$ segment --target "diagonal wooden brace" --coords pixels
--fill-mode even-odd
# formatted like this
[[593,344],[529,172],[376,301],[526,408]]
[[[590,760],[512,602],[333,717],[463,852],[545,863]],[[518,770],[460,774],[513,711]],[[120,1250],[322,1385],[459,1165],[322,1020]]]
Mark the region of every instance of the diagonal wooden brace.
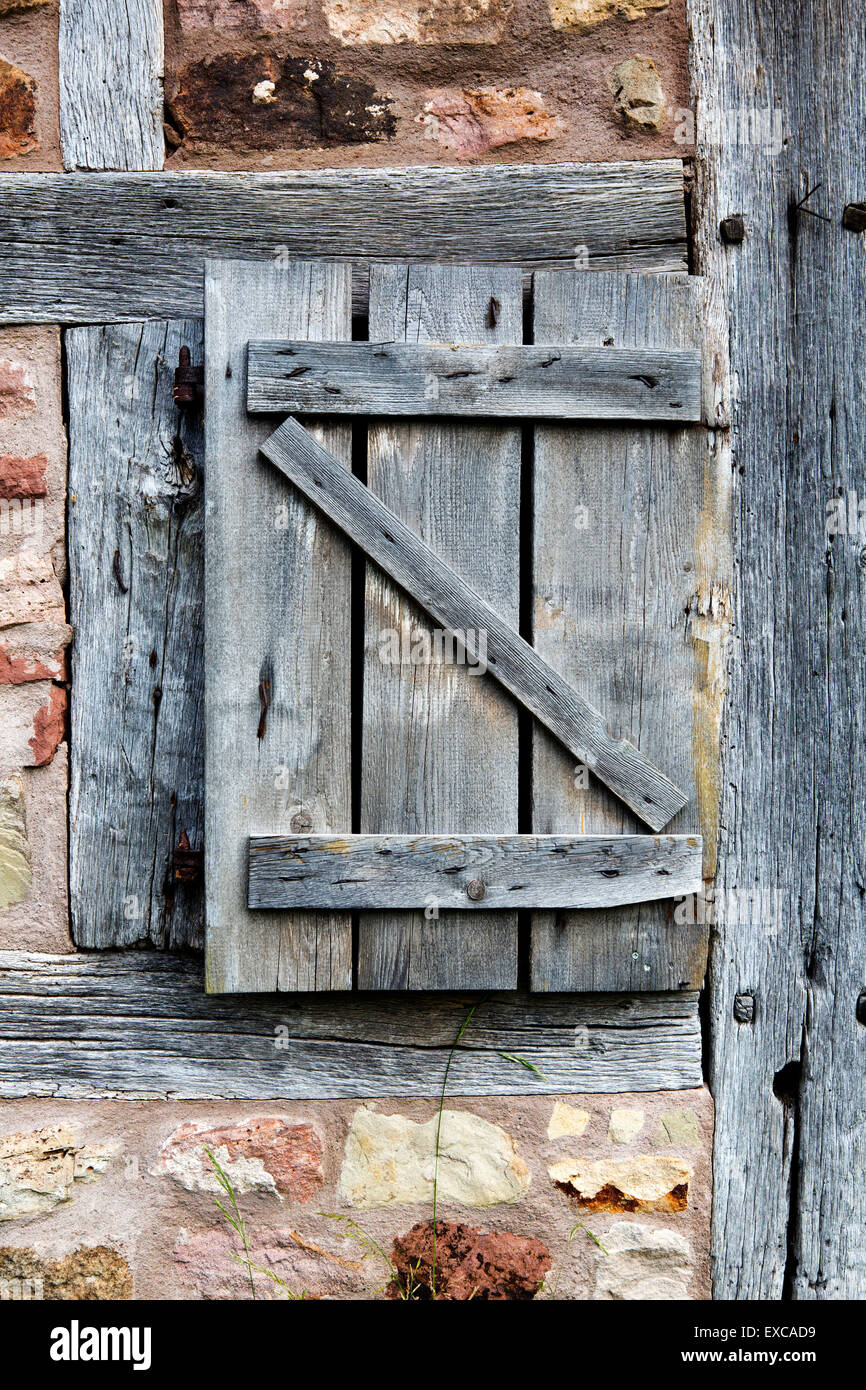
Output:
[[657,831],[662,830],[685,804],[688,798],[629,741],[612,738],[601,713],[590,705],[463,581],[310,434],[292,416],[263,444],[262,453],[312,502],[443,627],[462,639],[473,633],[486,632],[488,671],[644,822]]

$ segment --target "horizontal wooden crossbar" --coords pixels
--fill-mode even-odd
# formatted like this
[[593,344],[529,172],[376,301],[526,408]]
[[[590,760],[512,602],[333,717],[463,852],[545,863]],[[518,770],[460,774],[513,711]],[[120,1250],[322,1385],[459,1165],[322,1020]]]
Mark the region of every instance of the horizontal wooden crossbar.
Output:
[[698,893],[702,882],[702,842],[699,836],[590,836],[518,835],[506,836],[369,835],[250,838],[248,906],[253,909],[513,909],[518,908],[575,909],[610,907]]
[[612,737],[602,714],[591,706],[453,571],[291,416],[261,447],[266,457],[445,629],[461,635],[486,633],[487,669],[646,824],[661,831],[687,802],[687,797],[630,742]]
[[[57,1099],[190,1099],[292,1100],[327,1098],[428,1098],[439,1093],[449,1052],[469,1008],[466,992],[361,994],[252,994],[223,996],[205,993],[201,962],[195,955],[150,951],[107,951],[58,956],[0,951],[0,1098],[47,1096]],[[671,1090],[702,1085],[697,970],[686,985],[660,993],[533,994],[516,990],[473,997],[479,1003],[447,1087],[452,1096]],[[519,1053],[535,1070],[504,1060],[502,1053]]]
[[318,343],[312,342],[250,342],[248,353],[248,408],[255,412],[413,416],[530,417],[537,419],[630,419],[689,422],[701,419],[701,361],[699,352],[556,346],[431,345],[394,342]]
[[531,270],[573,266],[577,241],[591,269],[687,271],[683,161],[672,160],[474,168],[351,169],[260,174],[212,172],[0,174],[0,322],[94,323],[157,318],[201,317],[206,259],[263,260],[280,265],[292,258],[332,258],[355,263],[354,312],[366,314],[370,261],[418,260],[512,264]]

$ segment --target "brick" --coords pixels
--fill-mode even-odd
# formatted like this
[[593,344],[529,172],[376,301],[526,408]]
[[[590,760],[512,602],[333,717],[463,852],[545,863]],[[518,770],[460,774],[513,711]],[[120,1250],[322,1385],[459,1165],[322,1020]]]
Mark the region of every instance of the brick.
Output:
[[626,125],[638,130],[655,131],[660,129],[665,119],[665,98],[659,75],[654,62],[646,57],[636,56],[623,61],[608,73],[608,86],[614,98],[615,109],[624,117]]
[[185,141],[200,149],[232,148],[251,149],[316,148],[383,141],[392,137],[397,126],[390,99],[379,95],[370,83],[337,70],[331,62],[254,53],[250,54],[224,54],[185,66],[178,74],[169,113]]
[[696,1148],[701,1145],[701,1135],[699,1119],[693,1110],[670,1110],[660,1116],[657,1129],[653,1139],[653,1145],[661,1147]]
[[331,34],[347,45],[408,43],[429,44],[493,44],[501,39],[512,7],[511,0],[325,0],[325,13]]
[[37,455],[29,458],[10,454],[0,454],[0,499],[8,500],[35,497],[43,498],[47,496],[47,487],[46,474],[49,462],[45,455]]
[[391,1259],[397,1276],[388,1286],[387,1293],[390,1299],[410,1298],[416,1302],[434,1297],[447,1301],[529,1301],[535,1297],[552,1265],[549,1249],[540,1239],[498,1231],[490,1233],[458,1223],[436,1221],[435,1230],[431,1221],[416,1223],[406,1235],[395,1239]]
[[61,686],[52,684],[49,688],[47,701],[37,709],[33,723],[33,732],[29,741],[32,751],[32,757],[26,765],[34,767],[43,767],[52,761],[59,745],[63,741],[66,727],[67,691]]
[[0,420],[32,414],[36,406],[35,388],[24,363],[0,357]]
[[163,1145],[153,1174],[172,1177],[185,1190],[216,1192],[221,1190],[216,1174],[205,1150],[210,1149],[238,1192],[264,1191],[302,1203],[307,1202],[323,1185],[322,1159],[323,1142],[316,1128],[308,1123],[289,1123],[277,1118],[259,1117],[235,1125],[207,1129],[193,1124],[181,1125]]
[[107,1245],[92,1247],[80,1247],[64,1257],[57,1259],[45,1258],[32,1248],[0,1247],[0,1281],[37,1284],[41,1298],[53,1301],[131,1301],[133,1294],[132,1274],[126,1259],[117,1251]]
[[630,1108],[619,1108],[612,1111],[609,1118],[608,1137],[609,1142],[618,1145],[627,1145],[635,1139],[645,1124],[645,1114],[643,1110]]
[[[365,1281],[369,1299],[381,1295],[381,1285],[387,1274],[375,1260],[347,1259],[298,1232],[267,1229],[258,1220],[249,1232],[251,1260],[257,1300],[285,1300],[289,1291],[296,1299],[345,1298],[358,1297],[360,1282]],[[174,1264],[186,1285],[191,1285],[205,1300],[250,1299],[249,1272],[235,1257],[238,1253],[237,1236],[229,1229],[213,1229],[191,1233],[185,1228],[172,1252]],[[320,1238],[333,1243],[333,1232],[329,1231]]]
[[620,1223],[613,1224],[603,1235],[604,1251],[595,1249],[596,1279],[594,1299],[598,1301],[659,1301],[686,1300],[690,1298],[688,1288],[693,1272],[693,1266],[690,1243],[681,1233],[636,1223]]
[[591,1118],[590,1112],[559,1102],[555,1102],[552,1114],[548,1126],[548,1139],[553,1140],[564,1137],[581,1136],[585,1131]]
[[615,17],[623,16],[632,22],[644,18],[651,12],[668,8],[671,0],[549,0],[550,19],[555,28],[578,33],[588,32],[600,23]]
[[[33,882],[26,825],[23,786],[19,777],[13,777],[0,787],[0,911],[25,900],[30,892]],[[2,1219],[2,1193],[3,1175],[2,1158],[0,1158],[0,1219]]]
[[548,143],[566,130],[565,122],[548,108],[542,93],[523,87],[501,89],[484,87],[439,92],[425,105],[423,113],[416,120],[426,128],[427,135],[462,158],[477,156],[495,148],[525,140]]
[[79,1141],[76,1126],[61,1124],[34,1131],[18,1133],[0,1137],[0,1220],[6,1221],[47,1212],[71,1199],[75,1185],[97,1180],[108,1168],[114,1155],[111,1149],[89,1149]]
[[[56,576],[50,556],[25,547],[15,554],[0,557],[0,629],[47,619],[60,624],[65,623],[65,604],[62,590]],[[7,534],[15,516],[0,506],[0,538]],[[29,528],[39,522],[38,514],[23,517]],[[16,505],[10,502],[7,507],[11,509]]]
[[687,1208],[692,1169],[680,1159],[651,1156],[637,1156],[624,1160],[569,1158],[550,1167],[549,1174],[555,1186],[575,1202],[580,1210],[602,1212],[680,1212]]
[[38,83],[19,68],[0,57],[0,159],[10,159],[29,153],[39,148],[35,133],[36,103]]
[[308,0],[178,0],[178,11],[181,27],[184,31],[213,30],[220,32],[243,30],[250,33],[275,34],[289,30],[296,30],[305,24],[308,16]]
[[[67,859],[67,807],[68,773],[67,744],[62,743],[50,764],[42,768],[25,768],[8,779],[23,786],[23,806],[32,884],[23,899],[0,910],[0,949],[64,954],[72,949],[69,927]],[[0,751],[6,747],[8,735],[4,726]],[[0,693],[0,721],[4,718]]]
[[71,629],[67,626],[49,622],[37,622],[7,629],[0,634],[0,685],[17,685],[42,680],[62,681],[66,679],[65,649],[71,637]]
[[[432,1200],[435,1139],[438,1122],[437,1116],[421,1124],[398,1114],[383,1115],[365,1106],[356,1110],[349,1132],[339,1184],[339,1195],[353,1207],[367,1209]],[[443,1110],[441,1127],[438,1185],[439,1199],[478,1209],[518,1201],[527,1193],[531,1179],[528,1167],[518,1153],[513,1138],[502,1128],[468,1112]]]

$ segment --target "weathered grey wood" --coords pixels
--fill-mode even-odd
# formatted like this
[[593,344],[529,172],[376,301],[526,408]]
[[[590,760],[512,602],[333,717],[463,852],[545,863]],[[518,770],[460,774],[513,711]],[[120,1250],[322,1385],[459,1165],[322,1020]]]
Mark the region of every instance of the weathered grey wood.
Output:
[[[864,1299],[866,1295],[866,1186],[860,1178],[866,1161],[866,1030],[856,1019],[856,1001],[864,986],[864,884],[866,628],[862,523],[828,534],[828,509],[834,497],[865,496],[866,425],[862,356],[866,317],[866,266],[863,237],[842,227],[843,208],[866,189],[866,90],[860,78],[866,64],[863,6],[853,0],[806,7],[803,24],[781,24],[772,0],[692,0],[693,78],[699,98],[695,252],[700,272],[715,277],[731,312],[732,358],[738,387],[732,423],[736,490],[736,634],[724,750],[724,794],[710,994],[710,1074],[716,1105],[713,1261],[716,1299]],[[743,245],[726,247],[718,240],[720,219],[742,213],[747,231]]]
[[[437,661],[405,662],[401,641],[419,632],[431,638],[429,621],[380,569],[368,564],[366,579],[361,829],[370,832],[506,832],[518,830],[518,718],[510,698],[474,666],[456,665],[443,648]],[[368,431],[368,482],[374,493],[463,576],[470,577],[507,622],[519,622],[519,517],[520,437],[518,428],[451,422],[408,425],[379,424]],[[517,912],[475,914],[470,923],[439,914],[433,904],[423,913],[366,914],[360,918],[357,967],[359,988],[515,988],[518,968]],[[519,271],[513,268],[376,266],[371,270],[370,331],[373,338],[427,342],[455,334],[497,345],[522,340],[522,297]],[[401,634],[400,661],[383,661],[382,636]]]
[[[724,691],[723,656],[729,621],[728,461],[716,454],[705,430],[628,427],[539,426],[535,431],[533,574],[534,647],[568,680],[579,679],[588,699],[605,713],[610,728],[669,771],[689,800],[670,828],[687,833],[703,830],[707,873],[711,876],[717,831],[718,781],[718,723]],[[531,980],[535,989],[667,988],[701,983],[706,965],[708,925],[698,921],[676,922],[672,902],[569,915],[537,914],[533,922]],[[535,278],[534,336],[537,344],[573,342],[590,347],[696,348],[704,335],[701,282],[657,277],[538,273]],[[596,779],[581,772],[542,728],[533,730],[533,829],[539,833],[632,833],[638,824]]]
[[[348,654],[350,650],[351,557],[343,538],[296,492],[290,494],[256,452],[271,426],[246,412],[246,346],[250,337],[277,331],[335,339],[351,336],[350,270],[345,264],[295,263],[283,269],[267,264],[223,262],[209,267],[206,282],[206,388],[207,410],[206,522],[206,816],[207,984],[210,991],[349,989],[352,975],[351,918],[344,914],[251,914],[246,907],[247,841],[250,834],[351,829],[351,687]],[[319,433],[344,467],[351,465],[351,427],[331,424]]]
[[692,421],[701,419],[701,359],[699,353],[560,347],[469,345],[453,343],[444,346],[396,342],[309,345],[285,342],[254,342],[249,344],[248,409],[305,413],[556,419],[638,419]]
[[141,171],[162,169],[164,157],[163,114],[163,71],[164,61],[162,0],[125,0],[121,6],[114,0],[59,0],[59,79],[61,143],[65,170],[110,170]]
[[[0,952],[0,1097],[43,1096],[69,1098],[247,1099],[251,1100],[438,1096],[450,1049],[476,995],[329,996],[222,998],[203,993],[200,965],[194,959],[151,952],[61,957]],[[695,993],[585,996],[531,996],[521,991],[488,996],[478,1008],[448,1074],[449,1096],[684,1089],[701,1085],[700,1031]],[[538,1068],[542,1076],[502,1056],[503,1051],[524,1058]]]
[[594,908],[697,893],[702,886],[700,836],[621,836],[615,837],[358,835],[346,837],[257,837],[250,840],[249,899],[250,908],[422,909],[432,903],[445,910],[482,911],[527,908]]
[[0,322],[94,323],[126,319],[202,316],[203,262],[208,258],[287,259],[291,257],[337,257],[359,265],[354,310],[366,313],[365,265],[373,260],[489,261],[531,267],[570,264],[579,240],[594,269],[626,267],[671,271],[686,268],[685,209],[681,160],[588,165],[512,166],[506,168],[309,171],[262,175],[203,172],[158,175],[0,175]]
[[[610,733],[603,717],[531,648],[483,599],[302,427],[292,416],[261,447],[266,457],[435,619],[451,633],[485,634],[487,670],[552,732],[647,824],[661,831],[686,802],[686,796],[631,743]],[[475,657],[481,648],[467,640],[467,651]]]
[[181,345],[190,347],[193,361],[202,361],[201,321],[152,322],[68,331],[66,345],[70,453],[68,535],[71,619],[73,626],[70,773],[70,893],[74,940],[84,947],[127,946],[144,940],[162,948],[203,944],[202,882],[178,883],[171,858],[184,833],[194,851],[202,848],[204,511],[202,489],[204,446],[201,423],[195,416],[180,417],[172,399],[173,374]]

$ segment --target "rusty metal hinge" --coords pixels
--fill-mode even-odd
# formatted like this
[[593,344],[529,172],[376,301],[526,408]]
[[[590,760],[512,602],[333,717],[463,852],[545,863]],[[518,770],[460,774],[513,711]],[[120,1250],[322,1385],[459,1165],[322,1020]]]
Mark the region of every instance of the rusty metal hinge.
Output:
[[175,372],[173,397],[176,405],[180,410],[200,409],[203,403],[204,393],[204,368],[202,364],[192,365],[190,350],[187,346],[180,347],[178,367]]

